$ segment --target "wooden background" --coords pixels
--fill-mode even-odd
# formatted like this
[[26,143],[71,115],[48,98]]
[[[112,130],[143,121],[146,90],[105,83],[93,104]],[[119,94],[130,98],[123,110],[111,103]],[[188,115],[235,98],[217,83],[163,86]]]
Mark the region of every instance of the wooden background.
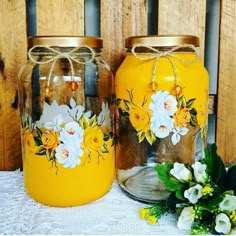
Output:
[[[0,37],[0,170],[14,170],[22,167],[21,154],[19,113],[17,106],[17,75],[22,65],[27,61],[27,36],[34,34],[39,35],[84,35],[89,28],[85,18],[85,0],[15,0],[1,0],[0,11],[1,32]],[[200,37],[200,53],[202,61],[204,61],[206,30],[206,0],[159,0],[156,8],[151,10],[156,12],[157,17],[156,22],[151,22],[148,16],[147,0],[101,0],[97,10],[100,21],[100,35],[104,40],[104,51],[103,56],[115,72],[123,58],[124,52],[124,38],[134,35],[148,34],[148,19],[150,24],[157,25],[157,34],[192,34]],[[218,151],[226,163],[235,162],[236,158],[236,80],[236,34],[236,0],[221,0],[220,12],[219,55],[218,61],[219,71],[217,81],[218,87],[216,95],[210,97],[210,104],[217,100],[213,107],[209,108],[209,113],[216,113],[216,140],[218,147]],[[32,8],[35,8],[35,12],[31,13]]]

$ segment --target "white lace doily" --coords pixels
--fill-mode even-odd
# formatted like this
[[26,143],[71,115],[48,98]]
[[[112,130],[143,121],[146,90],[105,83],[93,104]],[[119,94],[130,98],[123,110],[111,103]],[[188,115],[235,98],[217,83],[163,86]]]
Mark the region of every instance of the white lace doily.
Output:
[[63,235],[67,234],[86,235],[149,235],[186,234],[187,232],[178,230],[176,226],[176,218],[172,215],[167,215],[161,218],[157,224],[151,225],[145,221],[139,218],[138,209],[147,205],[135,201],[129,198],[121,192],[116,182],[114,183],[112,188],[109,193],[99,200],[83,206],[63,208],[49,207],[37,203],[28,196],[24,189],[23,182],[23,175],[21,171],[10,172],[0,171],[0,234],[55,234]]

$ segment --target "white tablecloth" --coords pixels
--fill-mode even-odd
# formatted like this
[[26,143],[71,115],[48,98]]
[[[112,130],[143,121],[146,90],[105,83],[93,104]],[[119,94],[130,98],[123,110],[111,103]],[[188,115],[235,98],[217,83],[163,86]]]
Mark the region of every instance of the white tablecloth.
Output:
[[176,229],[176,218],[172,215],[167,215],[160,219],[157,224],[151,225],[143,220],[139,219],[138,209],[146,206],[129,198],[121,192],[116,182],[114,183],[110,192],[100,199],[94,202],[82,206],[65,208],[49,207],[37,203],[28,196],[24,189],[23,182],[23,174],[19,171],[10,172],[0,171],[0,234],[58,234],[63,235],[67,234],[86,235],[155,235],[178,234],[186,234],[186,232]]

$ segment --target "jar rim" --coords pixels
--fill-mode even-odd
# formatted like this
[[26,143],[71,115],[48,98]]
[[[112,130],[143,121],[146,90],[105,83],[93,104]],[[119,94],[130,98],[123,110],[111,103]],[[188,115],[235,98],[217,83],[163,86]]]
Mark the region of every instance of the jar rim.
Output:
[[40,45],[44,45],[50,47],[77,47],[86,45],[91,47],[94,48],[103,48],[103,39],[99,37],[85,36],[59,36],[44,35],[40,36],[34,36],[28,37],[28,49],[32,48],[33,46]]
[[184,44],[190,44],[196,47],[198,47],[200,46],[199,39],[197,36],[191,35],[142,35],[140,36],[132,36],[125,39],[125,46],[126,48],[130,48],[134,46],[136,44],[141,44],[150,46],[155,47],[173,47],[178,46]]

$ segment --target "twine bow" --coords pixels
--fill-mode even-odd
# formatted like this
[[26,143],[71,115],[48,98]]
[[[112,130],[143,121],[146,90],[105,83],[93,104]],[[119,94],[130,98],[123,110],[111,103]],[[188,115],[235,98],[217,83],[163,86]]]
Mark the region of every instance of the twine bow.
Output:
[[[147,45],[141,44],[135,44],[132,48],[131,53],[137,58],[144,61],[155,59],[154,65],[152,73],[152,82],[151,80],[153,92],[154,91],[156,90],[156,81],[155,83],[156,77],[157,65],[160,58],[167,58],[170,63],[174,73],[175,83],[176,85],[177,83],[177,76],[176,67],[174,63],[174,59],[182,63],[187,64],[193,64],[199,57],[198,51],[197,50],[193,45],[189,44],[184,44],[174,47],[171,49],[167,51],[161,51],[153,47]],[[183,49],[186,48],[192,49],[195,56],[192,60],[187,60],[179,57],[174,54],[180,49]],[[143,53],[136,52],[137,47],[138,48],[145,48],[150,50],[150,54],[146,55],[148,54],[143,55]]]
[[[69,61],[71,72],[71,76],[73,82],[74,80],[74,73],[75,75],[73,64],[72,62],[75,62],[83,65],[92,63],[95,58],[96,54],[94,50],[89,46],[85,45],[81,45],[80,47],[77,47],[72,50],[68,52],[62,52],[48,46],[42,45],[36,45],[29,50],[28,55],[29,58],[33,63],[41,65],[43,64],[47,64],[51,62],[53,62],[49,72],[47,84],[48,88],[49,87],[52,74],[56,61],[61,58],[65,58]],[[53,56],[49,59],[44,61],[41,61],[35,60],[32,54],[35,49],[37,49],[38,48],[42,49],[46,49],[55,54],[55,56]],[[73,54],[81,48],[85,48],[89,50],[89,52],[86,52],[76,53],[76,55],[91,55],[91,57],[89,60],[85,61],[79,60],[81,59],[76,59]]]

